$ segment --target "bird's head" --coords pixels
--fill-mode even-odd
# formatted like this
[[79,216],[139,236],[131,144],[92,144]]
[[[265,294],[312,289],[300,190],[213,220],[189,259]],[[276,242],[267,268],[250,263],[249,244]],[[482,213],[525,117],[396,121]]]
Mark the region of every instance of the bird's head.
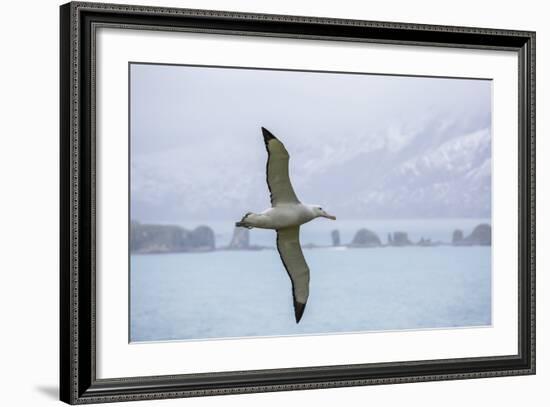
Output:
[[336,217],[327,213],[322,207],[317,205],[312,205],[311,208],[315,217],[322,217],[327,218],[332,220],[336,220]]

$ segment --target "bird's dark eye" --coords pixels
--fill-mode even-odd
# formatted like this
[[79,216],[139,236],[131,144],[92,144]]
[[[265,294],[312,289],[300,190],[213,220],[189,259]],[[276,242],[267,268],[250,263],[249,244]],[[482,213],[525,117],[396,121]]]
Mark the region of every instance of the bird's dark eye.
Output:
[[320,210],[323,210],[321,209],[323,208],[319,207]]

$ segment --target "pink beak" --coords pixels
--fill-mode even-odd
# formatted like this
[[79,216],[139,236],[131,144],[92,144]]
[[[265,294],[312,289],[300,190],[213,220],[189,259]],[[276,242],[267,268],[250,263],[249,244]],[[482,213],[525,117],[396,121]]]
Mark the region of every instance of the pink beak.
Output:
[[323,214],[325,215],[321,215],[324,217],[332,220],[336,220],[336,217],[332,215],[327,214]]

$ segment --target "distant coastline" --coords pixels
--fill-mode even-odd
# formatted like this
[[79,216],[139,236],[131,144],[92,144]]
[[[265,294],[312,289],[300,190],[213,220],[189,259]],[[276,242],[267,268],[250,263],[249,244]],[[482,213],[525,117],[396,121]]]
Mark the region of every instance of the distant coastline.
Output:
[[[148,224],[132,221],[130,225],[130,253],[137,254],[186,253],[221,251],[243,251],[274,250],[275,246],[267,246],[251,244],[250,239],[250,230],[243,228],[234,228],[230,243],[222,246],[216,246],[216,233],[210,226],[202,225],[190,230],[177,225],[163,224]],[[409,238],[409,234],[405,231],[398,230],[387,234],[384,242],[376,232],[365,228],[359,228],[350,242],[343,243],[338,228],[330,232],[331,245],[321,245],[309,243],[301,245],[305,249],[327,248],[331,247],[356,248],[412,247],[459,246],[491,246],[491,226],[487,223],[479,223],[467,236],[462,229],[449,230],[450,241],[434,240],[427,236],[414,241]]]

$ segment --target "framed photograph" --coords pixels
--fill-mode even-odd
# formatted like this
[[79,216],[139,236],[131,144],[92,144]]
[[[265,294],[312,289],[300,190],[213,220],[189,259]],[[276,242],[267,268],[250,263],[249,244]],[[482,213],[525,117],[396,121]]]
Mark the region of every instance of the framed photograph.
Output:
[[60,400],[74,404],[534,374],[535,365],[535,32],[74,2],[60,7],[61,142]]

